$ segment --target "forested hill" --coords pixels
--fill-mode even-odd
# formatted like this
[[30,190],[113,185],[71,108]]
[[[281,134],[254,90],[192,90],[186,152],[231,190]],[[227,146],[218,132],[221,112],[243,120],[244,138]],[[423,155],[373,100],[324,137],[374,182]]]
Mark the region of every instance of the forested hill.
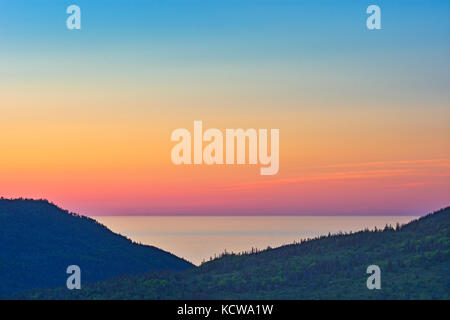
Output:
[[[384,230],[362,231],[356,233],[332,235],[277,248],[240,255],[228,254],[190,270],[181,273],[165,272],[153,272],[139,276],[122,277],[86,286],[81,290],[70,291],[64,288],[52,290],[35,290],[17,298],[60,299],[255,299],[450,299],[450,208],[446,208],[403,226],[386,227]],[[366,271],[369,265],[378,265],[381,269],[381,290],[368,290],[366,284],[368,275]]]
[[64,286],[67,278],[66,270],[69,265],[78,265],[82,271],[82,276],[85,281],[98,281],[127,274],[128,275],[147,272],[153,270],[184,270],[194,266],[190,263],[162,250],[152,246],[139,245],[122,236],[112,232],[104,226],[92,219],[67,212],[44,200],[10,200],[1,198],[0,203],[0,297],[37,287],[51,287]]

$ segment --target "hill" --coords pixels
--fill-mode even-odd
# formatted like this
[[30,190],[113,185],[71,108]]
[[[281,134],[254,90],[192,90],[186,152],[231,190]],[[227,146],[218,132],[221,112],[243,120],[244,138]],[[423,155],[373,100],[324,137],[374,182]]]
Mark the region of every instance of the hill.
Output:
[[[366,230],[355,233],[330,235],[278,248],[238,255],[228,254],[181,273],[165,272],[151,272],[145,275],[120,277],[106,281],[89,285],[78,291],[69,291],[63,288],[52,290],[35,290],[18,298],[47,299],[450,299],[450,207],[401,226],[392,227],[388,226],[383,230]],[[381,290],[368,290],[366,286],[366,267],[373,264],[381,267]]]
[[78,265],[81,269],[83,281],[98,281],[122,275],[129,275],[147,272],[153,270],[182,270],[193,268],[192,264],[169,253],[152,246],[139,245],[120,235],[114,233],[94,220],[86,217],[67,212],[44,200],[10,200],[1,198],[0,203],[0,296],[5,296],[38,287],[42,288],[64,286],[67,278],[66,269],[69,265]]

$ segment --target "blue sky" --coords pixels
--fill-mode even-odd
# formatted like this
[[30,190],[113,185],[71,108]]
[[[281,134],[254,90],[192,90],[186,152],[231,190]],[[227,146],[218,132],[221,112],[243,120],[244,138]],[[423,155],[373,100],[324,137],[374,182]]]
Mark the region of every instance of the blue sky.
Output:
[[[75,211],[81,208],[90,213],[120,212],[126,209],[145,213],[160,210],[171,213],[215,210],[215,203],[228,203],[221,211],[226,212],[239,208],[246,212],[289,212],[418,213],[448,203],[448,180],[450,97],[450,1],[335,1],[235,0],[121,1],[0,0],[0,103],[2,136],[0,146],[5,155],[0,161],[0,194],[47,198]],[[178,171],[170,161],[170,132],[176,127],[191,127],[194,120],[203,120],[207,126],[219,128],[279,128],[282,136],[280,181],[262,185],[268,197],[261,197],[261,190],[249,186],[260,185],[251,168],[233,171]],[[371,31],[366,28],[366,7],[371,4],[380,5],[382,29]],[[73,3],[81,7],[82,30],[68,30],[66,8]],[[340,172],[329,172],[322,185],[324,168],[340,168],[344,164],[355,171],[336,187],[335,177],[341,177]],[[361,166],[368,163],[380,165],[360,175]],[[220,187],[237,184],[241,187],[224,192]]]

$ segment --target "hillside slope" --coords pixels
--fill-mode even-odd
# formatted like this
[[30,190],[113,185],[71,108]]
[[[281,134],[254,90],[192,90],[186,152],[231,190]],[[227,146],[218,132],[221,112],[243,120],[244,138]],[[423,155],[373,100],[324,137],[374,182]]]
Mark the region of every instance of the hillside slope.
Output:
[[[450,299],[450,208],[446,208],[403,226],[373,231],[363,231],[351,234],[332,235],[264,251],[241,255],[229,254],[204,264],[200,267],[180,273],[164,272],[153,272],[140,276],[121,277],[90,285],[79,291],[70,291],[66,289],[46,290],[36,290],[18,298],[73,299]],[[366,267],[373,264],[380,266],[382,290],[368,290],[366,286]]]
[[14,200],[0,199],[0,297],[37,287],[51,287],[64,286],[67,278],[66,269],[69,265],[78,265],[81,269],[83,281],[98,281],[122,275],[127,275],[147,272],[153,270],[184,270],[194,266],[190,263],[155,247],[136,244],[124,237],[114,233],[94,220],[89,218],[69,213],[44,200]]

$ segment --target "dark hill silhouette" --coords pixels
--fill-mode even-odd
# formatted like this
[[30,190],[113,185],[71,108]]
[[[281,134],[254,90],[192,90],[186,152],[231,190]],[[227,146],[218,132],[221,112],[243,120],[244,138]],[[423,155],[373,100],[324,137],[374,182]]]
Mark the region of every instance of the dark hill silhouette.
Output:
[[[70,291],[64,288],[49,290],[35,290],[17,298],[60,299],[91,299],[95,298],[112,299],[450,299],[450,207],[402,226],[391,227],[387,226],[384,230],[364,231],[348,234],[331,235],[259,252],[254,251],[244,254],[225,254],[221,257],[205,263],[198,267],[181,273],[165,272],[151,272],[145,275],[121,277],[86,286],[82,290]],[[368,290],[366,286],[367,277],[366,270],[372,263],[381,267],[381,290]]]
[[93,219],[67,212],[44,200],[26,200],[22,199],[10,200],[1,198],[0,203],[0,297],[37,287],[55,287],[65,285],[67,277],[66,268],[70,265],[80,265],[83,282],[90,281],[98,281],[113,277],[147,272],[153,270],[183,270],[191,268],[192,264],[169,253],[152,246],[148,246],[137,244],[122,236],[114,233]]

